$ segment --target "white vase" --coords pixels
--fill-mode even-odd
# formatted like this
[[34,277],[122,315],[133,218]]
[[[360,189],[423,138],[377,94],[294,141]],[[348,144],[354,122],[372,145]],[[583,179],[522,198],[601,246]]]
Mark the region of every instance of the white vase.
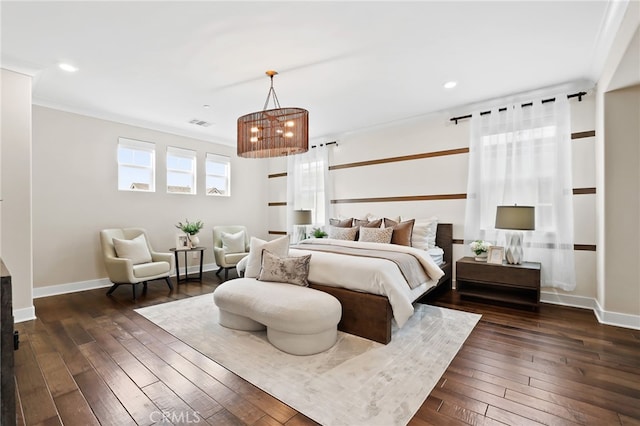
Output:
[[200,242],[199,237],[198,239],[197,235],[191,235],[189,238],[191,245],[192,249],[193,248],[197,247]]
[[475,260],[481,262],[486,262],[488,257],[488,252],[484,252],[479,255],[477,255],[475,256]]

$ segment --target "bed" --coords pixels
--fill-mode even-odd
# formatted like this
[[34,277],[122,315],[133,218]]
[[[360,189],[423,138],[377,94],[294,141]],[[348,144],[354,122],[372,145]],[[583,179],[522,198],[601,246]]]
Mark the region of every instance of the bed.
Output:
[[[385,344],[389,343],[391,339],[391,328],[395,310],[396,319],[401,318],[398,322],[403,323],[406,318],[406,312],[398,314],[398,307],[395,300],[393,308],[388,297],[384,295],[367,293],[339,287],[322,282],[323,278],[313,280],[312,278],[323,277],[317,268],[315,277],[310,270],[309,278],[310,287],[331,294],[341,302],[343,308],[341,321],[338,325],[338,329],[344,332],[356,335]],[[436,245],[444,250],[443,261],[439,266],[444,274],[438,280],[411,292],[410,303],[425,302],[430,295],[451,289],[452,267],[452,224],[438,223],[436,238]],[[315,251],[308,251],[304,249],[305,244],[301,244],[291,248],[291,255],[299,255],[307,252],[316,254],[317,261],[325,255]]]

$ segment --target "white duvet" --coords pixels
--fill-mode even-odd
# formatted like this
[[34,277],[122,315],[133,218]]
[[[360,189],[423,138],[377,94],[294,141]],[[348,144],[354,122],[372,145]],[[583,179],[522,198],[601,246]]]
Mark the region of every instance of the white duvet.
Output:
[[[430,288],[435,286],[444,273],[433,260],[427,251],[400,245],[337,240],[333,239],[310,239],[302,241],[296,248],[290,248],[289,256],[297,256],[311,254],[309,281],[316,284],[345,288],[352,290],[386,296],[392,308],[394,318],[398,326],[402,327],[414,312],[412,302]],[[347,255],[302,249],[305,244],[312,244],[335,245],[348,247],[394,251],[414,254],[424,268],[430,280],[411,290],[398,266],[393,261],[382,259]]]

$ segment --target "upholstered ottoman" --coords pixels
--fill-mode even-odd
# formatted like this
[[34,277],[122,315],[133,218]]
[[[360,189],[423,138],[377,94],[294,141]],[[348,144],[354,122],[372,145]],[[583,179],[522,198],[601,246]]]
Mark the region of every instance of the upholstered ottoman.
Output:
[[332,347],[337,339],[337,325],[341,318],[341,304],[336,298],[326,293],[306,287],[283,283],[259,281],[252,278],[240,278],[225,282],[217,287],[213,295],[220,312],[219,323],[227,328],[249,331],[256,331],[266,328],[268,341],[282,351],[296,355],[310,355],[324,351]]

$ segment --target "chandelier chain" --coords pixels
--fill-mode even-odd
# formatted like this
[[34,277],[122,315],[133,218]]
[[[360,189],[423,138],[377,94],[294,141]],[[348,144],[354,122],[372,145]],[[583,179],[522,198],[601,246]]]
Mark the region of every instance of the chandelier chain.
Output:
[[267,110],[269,101],[272,95],[273,95],[273,100],[275,109],[280,109],[281,107],[273,85],[273,79],[274,75],[269,75],[271,82],[270,88],[265,103],[263,107],[263,111]]

